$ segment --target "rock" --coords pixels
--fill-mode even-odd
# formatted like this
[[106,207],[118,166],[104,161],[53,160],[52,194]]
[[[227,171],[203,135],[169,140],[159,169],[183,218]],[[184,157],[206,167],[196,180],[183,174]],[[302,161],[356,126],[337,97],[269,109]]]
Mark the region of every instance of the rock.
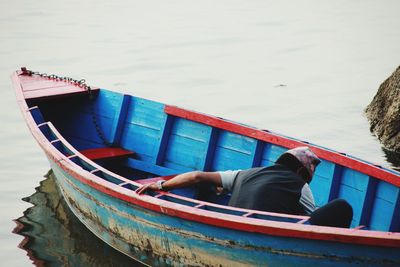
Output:
[[372,133],[374,133],[386,149],[400,153],[400,65],[390,77],[385,80],[380,86],[377,93],[370,104],[367,107],[365,111],[370,124],[370,129]]

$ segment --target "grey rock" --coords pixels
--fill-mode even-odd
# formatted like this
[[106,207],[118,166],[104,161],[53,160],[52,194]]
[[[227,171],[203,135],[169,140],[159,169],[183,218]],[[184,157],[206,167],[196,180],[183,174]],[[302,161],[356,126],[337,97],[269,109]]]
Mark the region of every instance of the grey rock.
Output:
[[372,133],[374,133],[386,149],[397,152],[400,152],[400,65],[389,78],[387,78],[380,86],[377,93],[370,104],[367,107],[365,111],[370,124],[370,129]]

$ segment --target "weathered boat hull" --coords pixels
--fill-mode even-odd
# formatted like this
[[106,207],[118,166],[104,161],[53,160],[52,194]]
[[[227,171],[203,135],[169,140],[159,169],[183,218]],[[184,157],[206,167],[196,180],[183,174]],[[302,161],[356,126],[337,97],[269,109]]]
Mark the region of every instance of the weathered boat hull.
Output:
[[248,232],[239,232],[224,228],[201,224],[162,214],[119,200],[101,192],[74,178],[73,174],[68,173],[60,166],[52,162],[51,166],[57,179],[59,187],[70,208],[83,224],[102,240],[127,255],[151,265],[216,266],[266,266],[309,266],[313,264],[357,266],[394,265],[400,263],[400,256],[398,249],[367,246],[294,238],[285,238]]

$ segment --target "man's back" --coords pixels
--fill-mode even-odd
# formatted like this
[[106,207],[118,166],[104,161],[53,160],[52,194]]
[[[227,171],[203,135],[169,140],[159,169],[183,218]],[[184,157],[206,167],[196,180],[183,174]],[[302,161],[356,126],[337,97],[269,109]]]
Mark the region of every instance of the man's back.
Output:
[[305,214],[304,209],[299,202],[301,195],[301,191],[305,183],[303,179],[284,165],[278,164],[268,167],[255,168],[239,172],[235,180],[231,198],[229,202],[230,206],[273,212],[293,214]]

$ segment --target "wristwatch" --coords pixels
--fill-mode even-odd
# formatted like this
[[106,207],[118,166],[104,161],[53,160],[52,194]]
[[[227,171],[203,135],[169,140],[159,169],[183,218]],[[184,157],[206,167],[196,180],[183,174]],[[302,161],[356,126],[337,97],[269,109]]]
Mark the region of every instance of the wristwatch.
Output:
[[158,180],[156,183],[158,190],[165,191],[165,190],[162,185],[167,181],[163,180]]

